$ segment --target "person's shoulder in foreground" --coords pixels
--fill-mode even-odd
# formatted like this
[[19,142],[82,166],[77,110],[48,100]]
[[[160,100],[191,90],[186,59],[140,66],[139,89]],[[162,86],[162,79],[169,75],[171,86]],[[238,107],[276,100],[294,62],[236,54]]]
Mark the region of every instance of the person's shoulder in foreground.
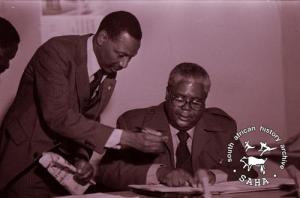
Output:
[[4,18],[0,17],[0,74],[4,72],[5,70],[9,68],[10,64],[10,60],[14,58],[17,52],[19,43],[20,42],[20,38],[19,34],[15,28],[9,21]]

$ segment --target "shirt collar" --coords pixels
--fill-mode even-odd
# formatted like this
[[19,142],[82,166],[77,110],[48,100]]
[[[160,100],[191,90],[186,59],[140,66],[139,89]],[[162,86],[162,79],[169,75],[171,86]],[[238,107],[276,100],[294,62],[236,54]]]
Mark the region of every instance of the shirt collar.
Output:
[[93,76],[95,72],[96,73],[100,68],[100,67],[97,60],[96,56],[93,49],[93,41],[94,35],[92,36],[90,36],[87,41],[87,68],[89,77]]
[[[170,124],[170,128],[172,136],[177,136],[177,134],[179,131],[179,130],[175,128],[171,125]],[[189,136],[192,140],[193,138],[195,127],[192,128],[187,131],[186,131],[189,135]]]

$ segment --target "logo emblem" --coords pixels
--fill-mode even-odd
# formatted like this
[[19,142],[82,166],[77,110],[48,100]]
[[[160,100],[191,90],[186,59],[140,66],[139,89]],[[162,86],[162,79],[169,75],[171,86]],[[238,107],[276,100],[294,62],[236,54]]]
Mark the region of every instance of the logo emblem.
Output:
[[[233,161],[232,156],[233,152],[238,152],[234,150],[234,146],[239,139],[243,136],[249,137],[243,142],[243,146],[245,151],[248,155],[242,157],[239,162],[243,164],[243,168],[249,172],[253,167],[259,174],[259,178],[250,178],[245,175],[241,174],[239,177],[239,181],[248,185],[255,186],[260,186],[264,185],[269,184],[268,178],[266,176],[266,171],[270,171],[268,175],[272,175],[271,177],[277,178],[276,170],[267,169],[270,160],[267,159],[273,156],[277,156],[272,160],[280,158],[279,161],[275,161],[279,165],[279,169],[284,169],[287,162],[287,154],[286,149],[284,144],[279,144],[282,140],[279,136],[274,130],[261,126],[258,129],[254,126],[240,130],[236,133],[234,137],[234,141],[229,143],[227,149],[227,162],[232,163]],[[267,141],[261,141],[257,145],[249,141],[250,137],[255,135],[265,136],[269,141],[270,137],[273,142],[267,143]],[[234,174],[239,174],[237,170],[233,170]],[[264,135],[258,134],[256,133],[264,133]]]

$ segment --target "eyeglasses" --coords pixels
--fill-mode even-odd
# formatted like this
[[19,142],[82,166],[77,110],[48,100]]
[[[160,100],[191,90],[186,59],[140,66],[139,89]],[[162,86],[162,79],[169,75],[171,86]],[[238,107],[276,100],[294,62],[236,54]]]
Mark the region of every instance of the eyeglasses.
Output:
[[173,93],[169,94],[171,100],[174,105],[181,107],[188,103],[190,107],[194,110],[198,111],[202,109],[203,109],[204,105],[205,105],[205,101],[201,99],[197,98],[189,98],[185,96],[173,94],[171,94]]

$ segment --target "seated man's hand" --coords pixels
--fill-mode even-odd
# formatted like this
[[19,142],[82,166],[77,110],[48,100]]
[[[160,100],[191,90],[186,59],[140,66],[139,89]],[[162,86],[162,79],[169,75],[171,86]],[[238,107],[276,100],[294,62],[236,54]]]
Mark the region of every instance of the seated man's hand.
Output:
[[76,175],[75,173],[74,178],[79,184],[84,185],[86,184],[92,179],[94,171],[92,165],[88,162],[86,160],[80,159],[75,162],[75,166],[77,170]]
[[198,169],[195,174],[193,180],[197,187],[198,186],[202,186],[204,185],[203,182],[205,179],[209,182],[207,183],[214,184],[216,180],[216,179],[213,173],[208,171],[209,170],[203,169]]
[[168,137],[161,134],[161,132],[152,129],[146,128],[148,129],[142,129],[142,131],[140,132],[134,132],[125,130],[122,134],[120,144],[124,147],[131,147],[146,153],[159,153],[164,152],[165,148],[163,147],[165,147],[164,143],[167,141]]
[[187,172],[181,169],[171,169],[163,167],[161,168],[159,168],[157,172],[157,177],[160,183],[164,184],[168,186],[178,187],[179,186],[194,186],[194,184],[193,177]]

